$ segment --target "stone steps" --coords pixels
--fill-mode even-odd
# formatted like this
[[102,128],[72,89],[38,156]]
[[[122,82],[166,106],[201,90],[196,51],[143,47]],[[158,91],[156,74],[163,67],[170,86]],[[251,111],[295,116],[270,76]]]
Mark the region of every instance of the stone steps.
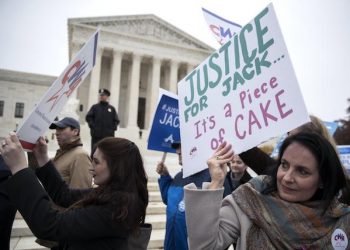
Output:
[[159,191],[149,191],[149,202],[162,202],[161,196]]
[[164,203],[160,202],[149,202],[149,204],[147,208],[147,212],[145,212],[149,215],[158,214],[165,214],[166,210],[166,205],[165,207]]
[[[35,236],[31,235],[32,236],[27,236],[15,237],[11,238],[11,244],[10,249],[17,250],[43,250],[50,249],[40,245],[35,242],[36,238]],[[152,232],[150,241],[147,249],[149,250],[158,249],[162,249],[163,247],[163,242],[165,235],[165,230],[163,229],[153,229]]]
[[156,214],[154,215],[147,215],[146,218],[146,223],[148,223],[152,224],[152,226],[153,230],[164,229],[165,229],[166,219],[166,215],[164,214]]
[[[149,195],[149,205],[147,209],[146,222],[152,224],[152,228],[153,228],[150,241],[148,247],[149,250],[162,249],[165,235],[166,211],[166,206],[161,202],[161,198],[157,182],[153,180],[148,183]],[[36,238],[28,227],[26,223],[23,219],[21,215],[17,212],[16,217],[13,225],[10,246],[10,250],[38,250],[49,249],[40,245],[35,242]]]
[[36,238],[36,237],[32,235],[32,236],[11,237],[10,248],[12,250],[37,250],[50,249],[40,245],[35,242]]

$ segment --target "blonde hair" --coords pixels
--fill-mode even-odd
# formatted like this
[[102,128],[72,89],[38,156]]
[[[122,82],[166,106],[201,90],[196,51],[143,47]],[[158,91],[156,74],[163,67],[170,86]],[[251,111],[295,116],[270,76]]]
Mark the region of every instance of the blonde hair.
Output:
[[297,128],[298,131],[301,132],[315,133],[320,135],[322,136],[330,142],[336,151],[337,153],[338,151],[336,145],[336,143],[333,137],[329,132],[327,128],[324,124],[322,120],[317,117],[313,115],[309,115],[311,121]]

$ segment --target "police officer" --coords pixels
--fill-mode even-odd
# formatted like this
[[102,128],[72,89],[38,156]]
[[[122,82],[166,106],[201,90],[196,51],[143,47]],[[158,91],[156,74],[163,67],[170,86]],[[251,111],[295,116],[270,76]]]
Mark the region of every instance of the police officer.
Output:
[[111,105],[110,105],[108,101],[110,93],[107,89],[99,89],[99,103],[93,105],[88,112],[86,116],[86,121],[89,125],[91,137],[92,137],[91,142],[91,152],[93,152],[94,146],[98,141],[106,137],[110,137],[110,136],[114,137],[114,131],[116,131],[119,123],[120,122],[118,116],[116,109]]

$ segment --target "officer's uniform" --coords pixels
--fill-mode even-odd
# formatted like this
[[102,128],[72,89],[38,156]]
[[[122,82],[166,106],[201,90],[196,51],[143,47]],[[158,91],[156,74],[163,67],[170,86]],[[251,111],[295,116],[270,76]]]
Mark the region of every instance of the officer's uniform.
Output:
[[[90,133],[92,138],[91,143],[91,149],[93,150],[94,145],[100,140],[106,137],[110,137],[110,136],[114,137],[114,133],[117,129],[117,127],[120,121],[119,120],[118,115],[115,108],[106,101],[101,101],[98,103],[93,105],[88,112],[86,116],[86,121],[88,124],[90,129]],[[103,95],[110,96],[110,92],[106,89],[99,89],[99,96]]]

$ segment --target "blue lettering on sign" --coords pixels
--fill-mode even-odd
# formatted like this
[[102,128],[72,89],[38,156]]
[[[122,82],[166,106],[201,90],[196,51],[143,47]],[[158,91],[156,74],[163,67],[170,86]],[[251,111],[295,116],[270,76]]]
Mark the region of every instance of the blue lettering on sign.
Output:
[[350,146],[338,146],[337,148],[340,154],[350,154]]
[[338,234],[336,235],[335,236],[335,240],[338,241],[339,240],[344,241],[345,239],[344,235],[342,234]]
[[85,61],[79,66],[79,67],[73,74],[73,75],[69,77],[68,81],[69,85],[74,85],[77,81],[81,81],[80,80],[85,73],[85,70],[88,64],[87,65]]
[[227,27],[226,32],[223,27],[220,26],[220,33],[221,37],[225,37],[224,38],[228,36],[230,38],[232,38],[233,35],[229,27],[228,29]]

